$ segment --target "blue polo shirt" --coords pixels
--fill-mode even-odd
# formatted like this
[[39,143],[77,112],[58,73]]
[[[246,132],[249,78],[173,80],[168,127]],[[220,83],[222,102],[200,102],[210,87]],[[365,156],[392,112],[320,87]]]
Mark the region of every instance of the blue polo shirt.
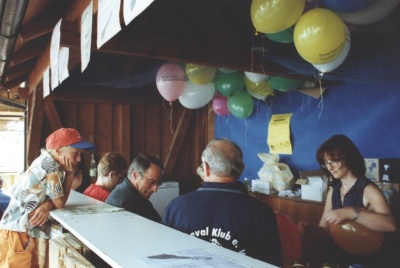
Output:
[[274,265],[281,266],[282,256],[279,236],[275,213],[270,207],[258,200],[248,195],[247,190],[241,183],[217,183],[205,182],[199,189],[180,196],[174,199],[167,207],[164,213],[162,223],[175,229],[215,244],[235,251]]

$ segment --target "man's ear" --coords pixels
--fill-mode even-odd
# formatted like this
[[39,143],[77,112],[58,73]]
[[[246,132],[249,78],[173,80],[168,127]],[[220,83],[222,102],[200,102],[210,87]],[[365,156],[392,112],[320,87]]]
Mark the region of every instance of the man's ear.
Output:
[[211,173],[210,168],[210,167],[207,162],[204,162],[203,167],[204,173],[204,177],[209,177]]
[[139,171],[138,173],[136,170],[133,170],[131,174],[132,181],[133,180],[138,180],[140,177]]

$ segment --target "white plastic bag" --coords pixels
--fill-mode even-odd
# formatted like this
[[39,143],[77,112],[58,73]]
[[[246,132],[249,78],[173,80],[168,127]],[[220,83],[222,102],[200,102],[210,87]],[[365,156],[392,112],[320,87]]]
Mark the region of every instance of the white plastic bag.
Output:
[[261,169],[259,170],[258,175],[261,180],[270,182],[276,191],[291,190],[294,183],[294,178],[292,173],[287,165],[283,163],[279,163],[279,155],[275,154],[259,153],[258,156],[264,163]]

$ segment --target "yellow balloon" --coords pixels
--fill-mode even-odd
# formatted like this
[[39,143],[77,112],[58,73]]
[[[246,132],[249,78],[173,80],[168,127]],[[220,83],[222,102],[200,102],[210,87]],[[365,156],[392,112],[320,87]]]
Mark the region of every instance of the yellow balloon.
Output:
[[257,31],[264,33],[275,33],[280,32],[286,29],[295,24],[300,17],[304,10],[305,6],[306,0],[252,0],[251,7],[251,17],[253,25]]
[[295,46],[297,51],[303,59],[313,64],[323,64],[331,61],[340,55],[340,53],[344,47],[346,39],[345,25],[338,15],[328,9],[320,8],[314,8],[303,14],[297,22],[295,26],[293,37]]
[[216,67],[213,67],[195,64],[188,63],[187,65],[186,63],[186,74],[188,78],[192,83],[200,85],[209,83],[214,79],[217,69]]
[[244,76],[245,86],[248,91],[255,94],[263,96],[268,96],[273,94],[275,90],[268,82],[267,80],[262,81],[257,83],[251,81],[248,77]]

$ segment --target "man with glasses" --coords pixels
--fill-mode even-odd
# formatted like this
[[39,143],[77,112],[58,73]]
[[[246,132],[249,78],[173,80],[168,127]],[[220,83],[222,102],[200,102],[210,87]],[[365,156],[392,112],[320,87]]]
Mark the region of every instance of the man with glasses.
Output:
[[161,217],[155,209],[149,199],[152,194],[158,190],[158,186],[161,186],[161,176],[164,169],[163,165],[159,159],[153,156],[147,156],[139,154],[134,159],[129,167],[127,177],[110,193],[105,202],[114,206],[123,208],[126,210],[157,222],[161,222]]
[[282,255],[275,213],[270,207],[258,200],[248,195],[246,187],[238,180],[244,168],[242,151],[235,143],[226,139],[215,139],[208,144],[201,157],[203,164],[204,184],[198,189],[176,198],[168,205],[163,215],[162,223],[173,228],[223,247],[278,266],[282,267]]

